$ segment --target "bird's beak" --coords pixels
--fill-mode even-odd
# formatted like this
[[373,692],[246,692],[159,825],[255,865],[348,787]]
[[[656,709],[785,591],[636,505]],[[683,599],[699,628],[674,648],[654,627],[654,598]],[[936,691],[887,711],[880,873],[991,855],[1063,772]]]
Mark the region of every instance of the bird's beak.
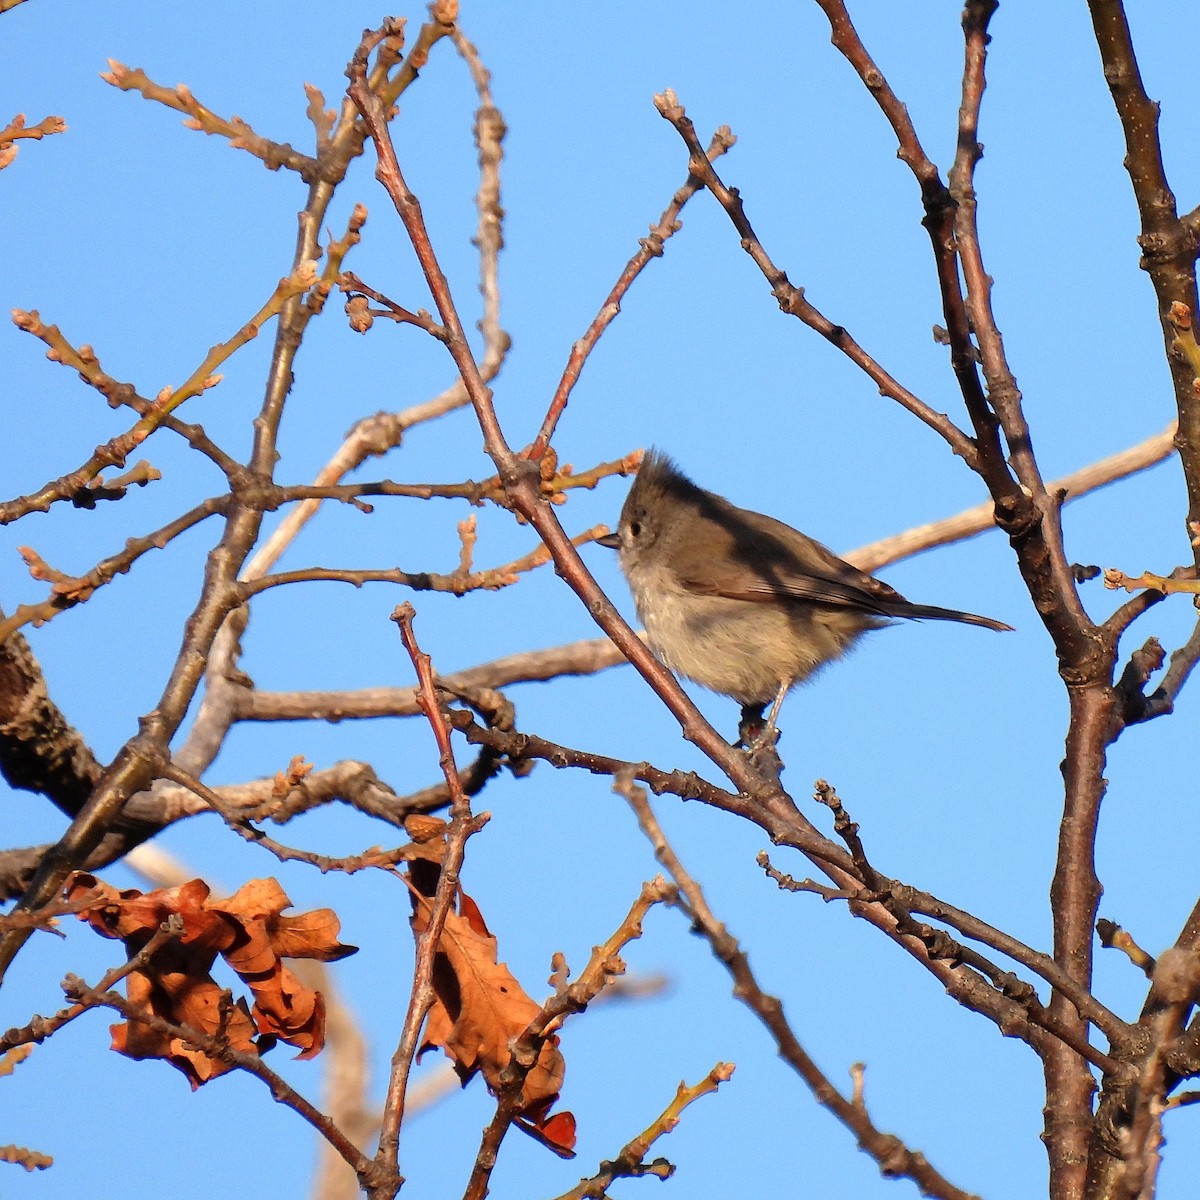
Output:
[[620,548],[620,541],[617,533],[612,532],[595,539],[596,543],[602,546],[615,550]]

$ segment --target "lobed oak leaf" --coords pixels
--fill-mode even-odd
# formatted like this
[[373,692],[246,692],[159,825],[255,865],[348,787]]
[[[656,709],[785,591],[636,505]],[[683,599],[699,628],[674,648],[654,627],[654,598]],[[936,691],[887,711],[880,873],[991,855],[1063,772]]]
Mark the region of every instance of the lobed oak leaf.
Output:
[[[541,1008],[524,990],[505,964],[497,959],[498,943],[487,931],[477,905],[460,892],[460,905],[468,911],[448,914],[435,959],[432,981],[437,999],[428,1019],[422,1050],[436,1045],[444,1050],[464,1083],[478,1070],[494,1092],[504,1084],[500,1076],[511,1060],[510,1041],[522,1034]],[[526,1076],[522,1090],[522,1111],[529,1111],[545,1101],[547,1109],[557,1097],[566,1070],[556,1037],[550,1036],[543,1043],[537,1061]],[[419,909],[411,924],[418,935],[427,925],[425,910]]]
[[281,957],[313,959],[324,962],[338,961],[355,953],[358,947],[338,942],[341,921],[331,909],[325,908],[289,916],[278,916],[272,924],[271,938],[275,950]]
[[215,937],[218,941],[225,935],[203,909],[211,889],[201,880],[195,879],[177,887],[144,893],[136,889],[117,890],[87,872],[75,872],[68,878],[63,890],[64,898],[69,901],[84,899],[88,893],[96,893],[96,905],[80,911],[79,916],[101,935],[126,942],[131,953],[138,951],[168,917],[177,914],[183,918],[185,929],[179,941],[186,943],[206,943]]
[[300,1048],[299,1058],[310,1058],[319,1052],[324,1042],[324,1004],[320,993],[305,986],[281,961],[285,957],[335,961],[355,952],[357,948],[337,942],[340,922],[332,910],[323,909],[287,918],[281,912],[292,903],[274,878],[249,881],[231,897],[213,906],[240,929],[236,942],[223,955],[255,995],[252,1014],[259,1029]]
[[[255,1026],[243,1000],[230,1004],[228,995],[211,979],[195,977],[188,973],[165,970],[161,973],[132,972],[128,978],[127,991],[130,1004],[141,1013],[214,1034],[220,1031],[231,1049],[249,1052],[260,1050],[254,1039]],[[134,1021],[111,1025],[112,1049],[135,1060],[161,1058],[184,1074],[193,1090],[232,1069],[232,1063],[211,1056],[171,1033],[157,1029],[144,1021]]]
[[[435,998],[427,1017],[419,1053],[436,1046],[444,1051],[464,1085],[478,1071],[494,1094],[513,1083],[506,1073],[512,1059],[511,1044],[523,1035],[542,1008],[527,994],[505,964],[498,959],[498,942],[488,929],[478,904],[459,888],[455,907],[447,914],[434,957],[431,981]],[[550,1116],[550,1108],[557,1102],[565,1072],[565,1063],[556,1034],[543,1037],[536,1060],[521,1079],[519,1127],[560,1155],[571,1156],[575,1138],[574,1119],[568,1112]],[[436,851],[408,864],[413,904],[411,927],[418,938],[429,928],[430,903],[438,882],[447,826],[411,825],[411,817],[405,828],[416,842],[420,832],[423,849]]]
[[[299,1048],[301,1058],[313,1057],[323,1047],[325,1010],[322,994],[303,985],[282,959],[303,957],[332,962],[357,950],[336,940],[341,924],[328,908],[285,917],[290,900],[275,879],[252,880],[226,900],[210,900],[210,889],[200,880],[144,894],[136,890],[119,891],[81,871],[69,878],[64,890],[68,899],[95,898],[79,915],[103,936],[121,939],[130,955],[140,951],[169,916],[181,917],[182,933],[159,947],[144,967],[128,974],[129,1001],[138,1012],[215,1037],[234,1050],[262,1053],[279,1038]],[[230,1065],[143,1021],[113,1026],[113,1048],[133,1058],[162,1058],[184,1073],[194,1088],[230,1069]],[[240,998],[235,1004],[210,975],[217,955],[221,955],[255,995],[252,1009]]]

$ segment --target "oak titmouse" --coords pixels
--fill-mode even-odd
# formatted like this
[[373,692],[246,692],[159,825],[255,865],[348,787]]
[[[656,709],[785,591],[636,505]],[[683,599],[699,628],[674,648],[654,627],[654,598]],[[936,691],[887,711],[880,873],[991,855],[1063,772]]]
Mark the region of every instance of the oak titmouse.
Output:
[[806,535],[771,517],[741,508],[693,483],[663,454],[652,450],[645,458],[622,509],[617,532],[597,540],[616,550],[653,652],[666,666],[706,687],[735,699],[743,706],[743,728],[760,725],[764,706],[773,701],[767,729],[773,731],[781,701],[788,691],[826,663],[843,655],[864,632],[887,625],[890,618],[928,618],[955,621],[1008,631],[1013,627],[989,618],[955,610],[911,603],[888,585],[855,568]]

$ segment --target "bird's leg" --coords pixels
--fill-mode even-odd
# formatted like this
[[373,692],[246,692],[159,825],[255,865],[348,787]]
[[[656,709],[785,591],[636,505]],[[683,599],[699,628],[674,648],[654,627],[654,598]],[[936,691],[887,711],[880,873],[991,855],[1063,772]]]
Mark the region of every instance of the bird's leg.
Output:
[[765,733],[769,735],[772,743],[778,740],[776,721],[784,699],[791,687],[791,680],[782,682],[775,697],[770,710]]
[[764,704],[748,704],[742,706],[741,715],[738,728],[739,737],[735,744],[736,748],[752,749],[756,745],[766,728],[763,717]]
[[763,717],[764,704],[754,703],[743,705],[739,725],[739,741],[734,745],[754,751],[775,743],[779,736],[776,723],[782,703],[791,686],[790,681],[784,681],[772,702],[768,718],[764,724]]

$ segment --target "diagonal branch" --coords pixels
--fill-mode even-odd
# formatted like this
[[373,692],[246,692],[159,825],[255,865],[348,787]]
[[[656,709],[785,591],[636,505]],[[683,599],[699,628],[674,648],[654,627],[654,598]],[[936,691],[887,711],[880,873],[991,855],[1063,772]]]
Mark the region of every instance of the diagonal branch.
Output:
[[[641,239],[640,249],[628,262],[584,336],[575,343],[540,430],[526,454],[531,460],[538,461],[546,451],[558,422],[588,358],[601,336],[619,313],[621,301],[638,276],[653,258],[661,257],[664,252],[664,244],[681,226],[679,215],[686,204],[705,183],[700,176],[690,172],[657,223],[651,226],[649,237]],[[722,127],[714,135],[704,157],[710,163],[730,149],[735,140],[728,127]]]
[[784,271],[773,262],[749,222],[739,192],[725,185],[702,149],[694,127],[672,89],[654,97],[657,110],[678,132],[688,149],[691,173],[699,177],[725,210],[741,239],[742,246],[762,272],[782,310],[800,320],[828,340],[866,373],[884,395],[895,400],[943,437],[953,451],[975,470],[980,470],[978,451],[972,440],[943,413],[938,413],[903,386],[860,346],[845,328],[832,322],[806,299],[804,289],[792,284]]
[[861,41],[843,0],[816,0],[830,22],[832,43],[851,64],[891,126],[899,142],[898,157],[911,169],[919,184],[925,217],[923,221],[931,241],[951,352],[951,364],[975,431],[978,462],[973,468],[980,472],[1006,520],[1029,522],[1028,505],[1007,468],[998,436],[998,421],[989,406],[979,376],[976,351],[972,341],[970,323],[962,293],[954,236],[954,201],[937,168],[923,148],[907,110]]
[[628,801],[658,860],[673,879],[682,897],[675,903],[710,946],[733,980],[735,997],[745,1004],[775,1039],[780,1057],[800,1076],[818,1102],[853,1133],[860,1148],[874,1159],[885,1177],[910,1177],[923,1194],[946,1200],[979,1200],[950,1183],[919,1152],[911,1149],[895,1135],[883,1133],[873,1123],[857,1086],[853,1098],[844,1097],[804,1049],[784,1012],[782,1002],[762,989],[748,958],[736,939],[713,913],[699,884],[684,868],[654,814],[644,789],[635,786],[631,776],[617,776],[614,787]]
[[139,92],[145,99],[155,101],[186,115],[185,127],[208,134],[226,138],[231,147],[245,150],[261,160],[268,169],[274,171],[284,168],[297,172],[306,183],[313,184],[319,176],[320,163],[317,159],[297,151],[289,144],[275,142],[258,134],[241,117],[222,118],[201,103],[185,84],[170,88],[157,84],[140,68],[130,68],[113,59],[109,59],[109,71],[100,73],[104,81],[121,90]]
[[490,391],[473,356],[447,280],[431,242],[418,199],[410,189],[401,170],[390,133],[387,108],[370,85],[366,69],[369,53],[387,35],[388,25],[365,36],[347,71],[350,82],[348,95],[357,106],[375,144],[377,159],[376,176],[386,189],[404,225],[431,292],[442,323],[448,332],[446,344],[470,396],[487,448],[516,511],[537,529],[563,578],[582,601],[593,619],[601,626],[679,720],[685,736],[718,764],[743,791],[760,798],[762,803],[778,811],[795,811],[791,800],[724,741],[682,690],[677,680],[643,645],[597,584],[539,491],[539,466],[516,456],[503,436]]
[[[96,849],[132,796],[150,786],[170,756],[170,743],[190,708],[220,635],[236,639],[242,627],[226,621],[237,608],[237,577],[260,533],[263,513],[258,495],[239,492],[225,519],[223,534],[207,555],[202,591],[184,626],[180,649],[155,708],[142,716],[137,733],[125,742],[60,841],[45,854],[19,905],[23,910],[38,907],[52,896],[66,876]],[[301,301],[319,254],[318,236],[335,187],[365,140],[365,130],[348,100],[322,154],[322,177],[310,186],[308,203],[301,212],[296,251],[290,274],[280,285],[270,303],[281,300],[274,347],[261,405],[254,421],[249,471],[261,482],[271,482],[277,458],[278,428],[294,375],[293,366],[309,319],[320,309]],[[389,88],[390,104],[416,73],[411,54],[389,82],[388,73],[397,63],[398,47],[369,73],[376,86]],[[195,378],[163,396],[161,406],[143,417],[137,428],[151,429],[204,380]],[[177,758],[179,768],[198,778],[220,744],[219,738]],[[29,937],[29,930],[12,930],[0,937],[0,977]],[[417,39],[423,65],[430,45],[450,31],[448,25],[434,17]],[[247,327],[234,338],[254,336]]]

